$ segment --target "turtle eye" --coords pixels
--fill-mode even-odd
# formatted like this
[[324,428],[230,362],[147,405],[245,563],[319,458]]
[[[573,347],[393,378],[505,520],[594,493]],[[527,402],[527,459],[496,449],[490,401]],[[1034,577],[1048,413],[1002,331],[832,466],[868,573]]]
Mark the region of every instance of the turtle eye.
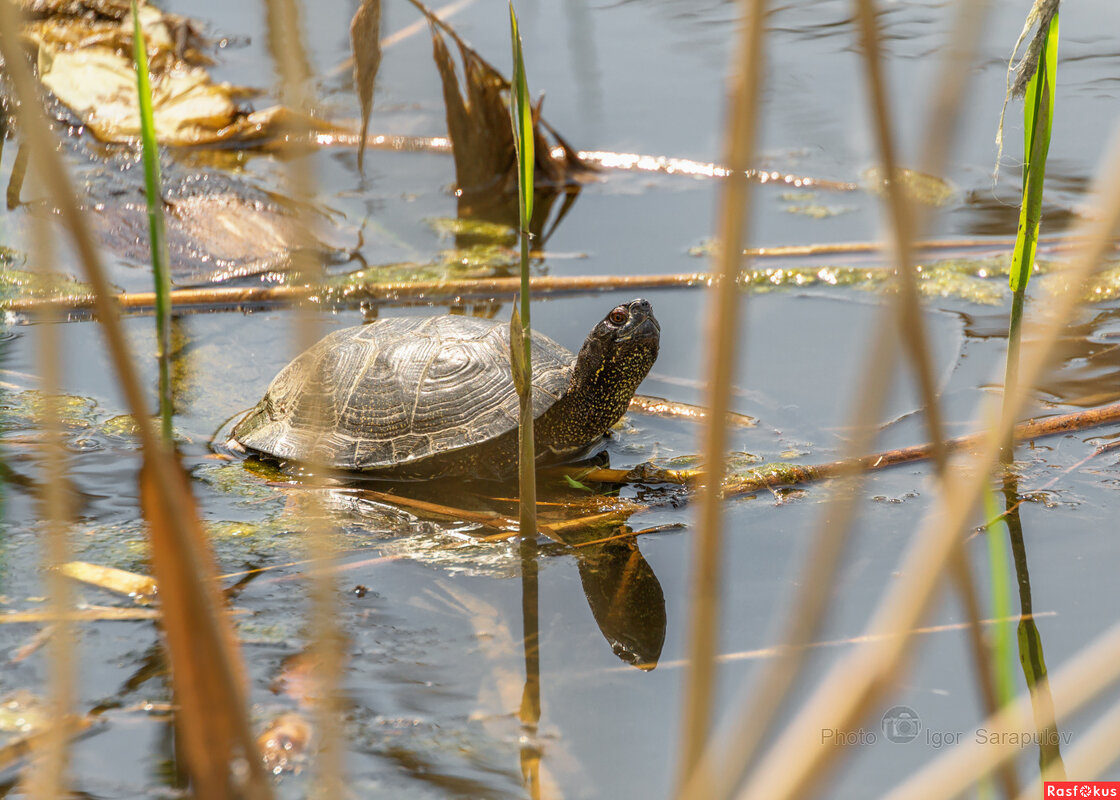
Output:
[[628,310],[624,307],[620,306],[612,310],[608,316],[609,321],[616,325],[622,325],[628,320]]

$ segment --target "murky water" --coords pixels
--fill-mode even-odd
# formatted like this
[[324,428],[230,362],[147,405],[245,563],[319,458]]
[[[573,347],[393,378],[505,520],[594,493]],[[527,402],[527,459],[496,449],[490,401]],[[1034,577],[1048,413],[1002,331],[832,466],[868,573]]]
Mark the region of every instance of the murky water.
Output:
[[[634,530],[681,525],[634,539],[577,548],[544,543],[530,561],[515,542],[478,542],[468,524],[429,519],[357,492],[334,492],[328,502],[346,564],[337,595],[349,656],[345,684],[349,783],[359,797],[521,797],[538,753],[541,786],[567,797],[666,797],[671,785],[679,732],[693,516],[683,498],[626,488],[621,495],[649,504],[626,523]],[[601,4],[571,0],[519,5],[531,88],[547,93],[546,117],[577,148],[720,160],[723,94],[736,12],[733,3],[656,1]],[[177,321],[176,423],[224,572],[269,567],[236,597],[257,723],[300,706],[298,692],[286,689],[306,642],[305,603],[296,490],[212,456],[207,442],[229,416],[251,405],[293,353],[293,312],[188,316]],[[859,289],[821,286],[752,295],[742,329],[735,410],[760,418],[759,427],[733,431],[732,447],[764,459],[814,463],[838,457],[880,295]],[[1115,517],[1120,470],[1115,453],[1089,458],[1110,429],[1022,447],[1023,536],[1041,641],[1051,671],[1116,620]],[[857,184],[874,159],[849,2],[784,3],[771,12],[761,167]],[[587,186],[549,240],[541,270],[554,275],[676,273],[707,268],[691,251],[712,235],[718,183],[681,176],[609,173]],[[728,501],[718,706],[729,709],[776,638],[825,490],[813,487]],[[138,454],[117,417],[125,410],[94,323],[63,325],[67,392],[81,399],[67,413],[80,559],[145,571],[134,483]],[[372,152],[360,178],[353,151],[335,149],[311,155],[323,205],[362,233],[360,256],[368,265],[431,261],[452,242],[428,221],[456,215],[453,163],[448,155]],[[1057,107],[1043,229],[1058,233],[1087,203],[1084,193],[1114,122],[1120,83],[1120,5],[1095,0],[1071,5],[1063,19]],[[1005,178],[995,190],[990,181],[1006,57],[1022,23],[1023,4],[1000,4],[990,21],[947,176],[956,192],[934,224],[938,235],[992,237],[1014,234],[1019,107],[1011,110]],[[822,641],[856,637],[884,588],[907,577],[894,571],[930,496],[930,469],[921,463],[871,476]],[[999,379],[1007,306],[984,306],[952,295],[929,300],[927,317],[950,430],[961,434]],[[100,798],[162,796],[175,779],[170,729],[162,719],[120,709],[74,747],[74,788]],[[882,3],[895,125],[907,156],[915,154],[951,9],[943,1]],[[82,628],[80,706],[122,708],[168,699],[151,622],[97,622]],[[757,187],[751,244],[785,245],[874,239],[883,227],[875,195]],[[926,731],[949,737],[982,719],[964,635],[948,630],[928,634],[914,667],[891,700],[916,710]],[[431,136],[445,133],[441,92],[426,31],[385,51],[372,128],[377,132]],[[700,288],[649,292],[663,329],[661,353],[643,392],[701,403],[707,306]],[[1116,399],[1117,303],[1086,308],[1043,399],[1057,411]],[[275,83],[257,4],[171,3],[232,43],[218,53],[217,78],[267,88]],[[33,481],[41,475],[29,439],[37,328],[20,326],[6,343],[2,416],[11,467]],[[38,538],[42,532],[28,488],[11,489],[0,561],[0,593],[8,609],[39,608]],[[828,796],[876,795],[937,754],[925,734],[914,742],[857,746]],[[607,451],[616,468],[697,452],[699,428],[691,423],[633,415]],[[550,299],[534,305],[533,325],[575,351],[598,318],[629,292]],[[320,5],[304,19],[313,66],[325,75],[349,54],[347,28],[355,3]],[[476,1],[451,19],[463,37],[500,67],[509,61],[505,6]],[[528,588],[537,592],[541,718],[536,735],[525,734],[517,718],[525,679],[523,597]],[[924,434],[914,391],[901,370],[885,416],[884,447],[920,442]],[[0,671],[0,694],[43,687],[46,663],[41,651]],[[358,109],[347,79],[332,76],[320,86],[326,117],[352,120]],[[253,157],[238,177],[260,188],[280,189],[284,167],[268,157]],[[146,288],[149,276],[128,258],[115,259],[112,278],[123,288]],[[154,351],[150,318],[125,322],[136,355]],[[8,658],[34,634],[31,625],[2,625],[0,648]],[[407,3],[386,0],[384,30],[393,33],[417,18]],[[814,650],[807,679],[819,677],[850,644]],[[282,797],[305,796],[307,774],[285,774],[277,784]],[[986,576],[986,545],[980,536],[968,544],[977,576]],[[948,599],[928,624],[951,626],[964,616]],[[1038,750],[1026,746],[1017,767],[1025,780],[1037,769]],[[351,311],[322,317],[324,331],[360,321]],[[24,217],[0,216],[5,245]],[[1088,713],[1061,730],[1076,737],[1093,721]],[[78,590],[87,603],[115,602],[95,589]],[[146,380],[155,387],[155,361],[141,358]],[[459,487],[440,487],[441,498],[459,497]],[[381,314],[431,314],[425,307]]]

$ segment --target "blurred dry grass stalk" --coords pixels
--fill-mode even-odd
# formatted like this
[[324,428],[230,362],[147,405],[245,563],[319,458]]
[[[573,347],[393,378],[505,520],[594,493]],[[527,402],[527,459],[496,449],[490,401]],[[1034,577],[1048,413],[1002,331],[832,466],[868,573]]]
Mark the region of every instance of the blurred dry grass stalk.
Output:
[[[687,798],[800,798],[820,789],[825,773],[850,750],[817,745],[820,729],[853,730],[884,701],[907,665],[917,640],[899,633],[920,627],[950,569],[972,617],[976,614],[975,592],[960,545],[1006,432],[1001,425],[991,429],[980,453],[952,465],[943,452],[935,460],[939,498],[904,557],[900,570],[908,578],[889,587],[866,629],[871,641],[840,659],[783,731],[772,737],[770,727],[800,675],[806,645],[821,626],[863,483],[857,473],[837,480],[822,514],[784,633],[782,655],[770,661],[745,705],[730,715],[733,729],[727,736],[710,736],[718,623],[721,498],[717,489],[727,447],[723,419],[728,408],[738,319],[738,276],[749,189],[740,173],[749,166],[763,65],[765,0],[743,0],[744,23],[729,106],[726,162],[737,174],[725,184],[719,226],[721,247],[713,292],[708,367],[711,411],[704,449],[710,478],[699,502],[699,528],[692,580],[693,602],[678,794]],[[182,674],[192,672],[202,694],[229,702],[225,735],[215,738],[219,745],[248,757],[252,796],[267,796],[249,731],[240,668],[209,560],[191,520],[197,521],[173,459],[159,445],[97,258],[57,153],[45,145],[52,140],[14,37],[19,21],[9,0],[0,0],[0,46],[22,104],[20,123],[40,175],[74,240],[98,299],[98,310],[122,389],[135,416],[152,478],[144,487],[160,507],[152,549],[179,553],[184,570],[176,576],[157,566],[166,622],[179,615],[196,638],[191,653],[178,653],[173,631],[167,631],[177,694]],[[922,216],[888,183],[889,246],[901,271],[897,306],[882,313],[857,390],[852,455],[869,451],[897,357],[905,353],[918,379],[932,441],[942,441],[929,353],[911,273],[911,243],[924,229]],[[335,612],[334,551],[321,494],[308,491],[308,548],[314,556],[311,621],[319,680],[317,791],[324,797],[341,797],[344,788],[338,687],[343,668],[342,639]],[[1101,217],[1081,231],[1087,241],[1060,281],[1024,356],[1020,382],[1011,397],[1012,419],[1021,416],[1079,302],[1079,288],[1099,265],[1120,220],[1120,139],[1093,189],[1103,200]],[[942,74],[932,98],[921,169],[936,175],[944,164],[988,4],[960,0]],[[48,540],[44,561],[54,565],[66,559],[65,453],[53,403],[61,378],[57,330],[42,316],[40,362],[45,408]],[[897,799],[954,797],[1021,753],[1020,747],[966,744],[947,751],[894,790]],[[1120,680],[1119,626],[1104,634],[1051,676],[1055,716],[1064,720]],[[295,0],[267,1],[269,42],[286,102],[298,111],[312,110],[312,81]],[[895,152],[879,61],[876,11],[872,0],[856,0],[872,119],[884,175],[894,174]],[[51,646],[51,699],[60,721],[72,710],[74,656],[66,613],[73,603],[65,580],[54,570],[48,573],[56,626]],[[1120,704],[1110,709],[1065,757],[1070,773],[1084,779],[1099,773],[1120,756]],[[979,726],[993,732],[1029,730],[1052,720],[1037,719],[1028,694],[996,712],[991,704],[981,641],[974,635],[975,670],[992,714]],[[66,791],[66,739],[62,724],[44,747],[30,785],[36,797],[53,798]],[[181,714],[188,760],[221,758],[199,785],[199,796],[228,797],[230,752],[197,754],[199,726],[192,737],[188,703]],[[308,158],[290,161],[289,188],[295,198],[313,199],[316,187]],[[302,350],[319,338],[313,311],[302,314],[296,349]],[[51,264],[45,220],[35,228],[36,262]],[[306,248],[293,241],[297,269],[312,274]],[[170,591],[175,581],[193,582],[194,592]],[[1039,796],[1036,780],[1020,796]],[[323,471],[311,465],[313,480],[322,483]],[[1013,780],[1004,779],[1004,793],[1013,794]],[[766,740],[774,742],[765,754],[755,757]]]
[[[19,131],[29,149],[32,168],[74,242],[80,264],[97,300],[97,314],[104,331],[117,380],[136,425],[144,459],[140,475],[142,507],[148,522],[153,568],[160,586],[165,637],[178,709],[176,718],[182,750],[198,794],[216,799],[238,795],[259,798],[270,796],[249,724],[240,658],[215,578],[216,573],[185,476],[174,453],[163,445],[152,423],[144,390],[138,378],[93,238],[80,211],[66,168],[53,143],[56,139],[45,118],[38,89],[16,37],[21,27],[20,14],[9,0],[0,0],[0,54],[19,105]],[[41,784],[43,796],[69,791],[60,775]],[[52,666],[56,694],[61,690],[70,663]],[[56,737],[47,757],[63,764],[65,758]],[[57,382],[57,364],[47,367],[47,380]],[[65,591],[56,602],[65,603]],[[55,694],[55,703],[66,695]]]
[[[781,734],[748,779],[740,797],[803,797],[818,786],[829,766],[842,755],[840,747],[804,747],[824,729],[852,730],[878,706],[900,675],[912,653],[909,641],[902,637],[889,642],[874,643],[842,659],[818,685],[803,708]],[[926,615],[937,597],[943,571],[976,509],[987,478],[998,463],[1001,437],[1006,436],[1005,423],[990,429],[978,454],[959,463],[947,474],[941,498],[915,536],[899,570],[907,578],[889,587],[868,626],[868,634],[904,631]],[[1120,182],[1116,181],[1120,150],[1119,143],[1093,186],[1092,193],[1103,200],[1100,219],[1086,226],[1090,239],[1057,282],[1055,292],[1040,305],[1047,313],[1036,329],[1024,361],[1021,384],[1011,395],[1012,418],[1020,416],[1027,406],[1030,392],[1050,365],[1058,339],[1080,304],[1081,288],[1101,263],[1120,218]],[[935,781],[920,782],[921,797],[951,797],[949,775],[961,776],[950,767]],[[998,748],[984,746],[981,756],[986,768],[973,774],[966,786],[996,765]],[[1056,705],[1061,709],[1060,692],[1054,691]],[[1003,720],[1007,711],[999,713],[994,720]]]
[[[861,494],[863,474],[855,471],[834,481],[828,503],[822,508],[797,592],[782,637],[782,656],[770,662],[739,709],[728,718],[732,731],[713,737],[696,783],[688,788],[686,797],[730,797],[755,755],[802,669],[807,645],[820,630]],[[921,233],[923,219],[890,181],[887,196],[891,219],[890,242],[897,263],[902,290],[895,295],[895,307],[883,309],[868,348],[868,356],[856,386],[851,438],[844,457],[855,457],[871,452],[899,349],[896,328],[901,325],[908,352],[922,354],[928,350],[921,327],[920,306],[911,271],[905,268],[911,264],[911,241]],[[957,3],[957,14],[932,111],[929,137],[923,150],[922,168],[930,174],[939,174],[957,116],[967,73],[981,30],[987,3],[965,1]],[[880,71],[874,10],[869,3],[857,2],[855,10],[863,42],[872,124],[879,145],[882,174],[893,175],[896,161]],[[926,409],[938,408],[927,356],[915,360]],[[961,580],[973,622],[979,616],[966,572]],[[937,411],[926,419],[932,442],[943,442]],[[944,465],[944,452],[934,461]]]
[[[309,646],[316,684],[315,737],[317,741],[315,768],[315,793],[320,798],[342,798],[345,792],[344,751],[341,721],[344,713],[339,690],[344,669],[343,634],[338,622],[335,572],[337,549],[324,503],[328,468],[313,455],[306,467],[310,474],[309,489],[301,499],[308,558],[315,560],[311,570],[309,629],[311,633]],[[315,106],[313,73],[304,40],[299,0],[266,0],[266,33],[269,50],[278,74],[278,99],[297,113],[311,114]],[[288,195],[310,207],[318,193],[311,158],[302,156],[287,163]],[[320,268],[310,241],[291,241],[293,283],[315,283]],[[302,305],[298,313],[296,353],[306,350],[320,338],[320,328],[314,308]],[[299,226],[293,229],[296,236],[310,236],[312,232]]]
[[[49,730],[45,748],[32,771],[29,788],[32,798],[51,800],[68,788],[68,720],[75,711],[75,623],[67,617],[74,606],[70,582],[58,568],[70,560],[69,528],[71,516],[66,452],[61,421],[60,402],[63,367],[59,330],[60,316],[58,309],[43,309],[37,320],[40,330],[37,358],[43,399],[40,426],[44,433],[43,454],[45,482],[41,499],[41,514],[46,523],[46,534],[41,561],[46,576],[53,620],[47,628],[50,632],[48,668],[49,672],[48,706],[54,723]],[[37,214],[33,221],[31,248],[36,254],[41,280],[49,282],[55,256],[49,219]]]
[[749,211],[750,184],[747,177],[755,147],[757,112],[765,63],[765,0],[744,0],[739,42],[735,52],[737,66],[730,86],[724,161],[731,173],[723,185],[718,222],[719,249],[712,270],[715,278],[710,294],[707,360],[709,424],[705,428],[703,452],[707,477],[697,494],[698,535],[695,540],[691,582],[692,609],[688,628],[690,664],[686,673],[681,751],[677,778],[679,786],[685,786],[698,768],[711,725],[717,644],[723,499],[721,489],[726,470],[727,434],[725,419],[729,409],[739,323],[739,276],[742,268],[743,226]]
[[[912,640],[902,636],[855,651],[837,666],[755,769],[751,770],[759,745],[771,737],[770,724],[796,680],[806,652],[800,647],[811,639],[823,619],[862,483],[857,474],[835,482],[829,504],[824,508],[783,640],[785,655],[769,662],[747,703],[730,714],[731,734],[714,736],[692,781],[680,790],[680,797],[723,798],[732,796],[746,778],[740,797],[802,797],[819,789],[826,769],[847,750],[818,745],[821,729],[851,730],[885,699],[910,655]],[[868,629],[871,634],[901,632],[918,624],[934,599],[944,567],[951,568],[969,614],[975,622],[979,606],[960,542],[987,476],[996,463],[1000,430],[989,436],[983,454],[946,481],[947,458],[942,451],[934,461],[944,487],[940,507],[930,516],[904,562],[903,575],[920,574],[920,586],[904,582],[887,593]],[[918,379],[932,442],[942,441],[928,350],[912,276],[911,241],[922,233],[922,218],[912,219],[913,208],[893,182],[887,182],[890,243],[901,278],[895,313],[883,315],[870,346],[868,363],[858,387],[852,454],[869,452],[894,363],[898,333]],[[949,150],[963,89],[974,58],[987,3],[959,2],[956,21],[930,111],[929,136],[923,151],[921,170],[938,175]],[[1035,343],[1023,386],[1029,389],[1038,379],[1063,325],[1076,309],[1077,287],[1092,273],[1116,224],[1110,212],[1069,273],[1068,290],[1059,297]],[[893,175],[895,156],[880,68],[876,11],[871,0],[857,0],[855,10],[860,29],[873,120],[884,175]],[[1103,744],[1083,746],[1085,767],[1099,770],[1120,752],[1120,746],[1105,738],[1118,723],[1109,717],[1094,732]],[[936,779],[925,776],[908,783],[897,796],[952,796],[943,777],[954,769],[947,755]],[[976,674],[989,713],[994,712],[994,695],[982,640],[974,624],[971,638]],[[1021,714],[1006,729],[1029,729],[1046,721],[1033,719],[1028,698],[1017,706]],[[988,757],[983,770],[974,770],[956,789],[966,788],[1003,762]],[[1002,771],[1004,794],[1016,794],[1013,770]],[[699,596],[694,604],[693,624],[715,623],[697,613],[704,604]],[[1014,399],[1018,414],[1027,402],[1027,390],[1019,389]],[[710,689],[693,686],[689,696],[710,698]],[[693,680],[714,677],[693,664]],[[692,759],[697,744],[684,741],[681,748]],[[685,735],[703,734],[692,724]]]

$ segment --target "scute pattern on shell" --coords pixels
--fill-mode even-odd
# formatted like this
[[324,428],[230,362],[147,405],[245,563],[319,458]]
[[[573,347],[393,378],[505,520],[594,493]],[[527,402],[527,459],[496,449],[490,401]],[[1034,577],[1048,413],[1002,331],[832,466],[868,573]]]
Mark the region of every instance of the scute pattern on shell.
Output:
[[[348,469],[372,469],[406,465],[443,453],[482,444],[517,428],[518,400],[509,370],[509,323],[457,316],[425,318],[389,318],[333,332],[297,358],[276,376],[260,403],[234,428],[233,437],[245,446],[280,459],[317,462]],[[533,333],[534,417],[539,417],[567,392],[571,379],[574,354],[547,337]]]

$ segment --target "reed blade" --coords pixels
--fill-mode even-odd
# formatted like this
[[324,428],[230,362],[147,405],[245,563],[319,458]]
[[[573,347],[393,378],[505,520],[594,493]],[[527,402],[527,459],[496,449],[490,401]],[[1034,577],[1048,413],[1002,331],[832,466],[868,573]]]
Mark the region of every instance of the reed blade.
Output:
[[520,401],[519,430],[520,530],[523,537],[536,534],[535,452],[532,407],[532,375],[529,272],[530,236],[529,232],[532,215],[534,175],[534,131],[521,42],[516,15],[511,1],[509,6],[513,63],[513,76],[510,89],[509,106],[517,159],[520,221],[520,308],[515,308],[511,322],[511,365]]
[[[1039,32],[1039,37],[1044,37],[1038,67],[1027,85],[1024,108],[1025,161],[1023,171],[1023,195],[1010,276],[1010,285],[1013,291],[1012,307],[1009,326],[1004,386],[1004,398],[1011,397],[1017,383],[1025,291],[1034,263],[1041,215],[1043,186],[1052,125],[1058,44],[1058,17],[1056,13],[1050,21],[1048,30]],[[1014,458],[1013,444],[1009,438],[1004,444],[1001,460],[1009,464]],[[1004,416],[1008,414],[1005,401]]]
[[159,409],[162,438],[169,444],[173,439],[172,417],[172,398],[170,374],[171,328],[171,289],[168,252],[162,195],[158,145],[155,126],[145,38],[141,27],[136,0],[132,0],[133,44],[140,114],[142,151],[155,295],[155,314],[157,333],[157,356],[159,364]]

